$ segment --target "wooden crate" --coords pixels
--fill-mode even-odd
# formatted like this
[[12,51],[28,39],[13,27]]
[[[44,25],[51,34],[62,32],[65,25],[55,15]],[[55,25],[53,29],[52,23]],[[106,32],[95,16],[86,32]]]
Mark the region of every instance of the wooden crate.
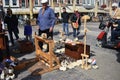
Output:
[[[69,43],[65,43],[65,54],[68,56],[77,60],[79,59],[83,59],[82,58],[81,54],[84,53],[84,44],[80,43],[80,44],[73,45]],[[86,45],[86,52],[89,56],[90,54],[90,46],[88,45]]]
[[30,41],[24,40],[20,40],[22,41],[18,41],[19,45],[19,49],[21,53],[30,53],[34,51],[35,49],[34,44]]

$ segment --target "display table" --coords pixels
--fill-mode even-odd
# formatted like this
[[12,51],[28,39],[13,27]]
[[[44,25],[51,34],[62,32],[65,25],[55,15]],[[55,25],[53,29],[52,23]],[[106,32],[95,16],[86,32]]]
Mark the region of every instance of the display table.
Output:
[[[82,58],[81,54],[84,53],[84,44],[82,43],[75,44],[73,45],[70,43],[65,43],[65,54],[70,57],[77,60],[79,59],[83,59]],[[90,55],[90,46],[88,45],[86,45],[86,54]]]

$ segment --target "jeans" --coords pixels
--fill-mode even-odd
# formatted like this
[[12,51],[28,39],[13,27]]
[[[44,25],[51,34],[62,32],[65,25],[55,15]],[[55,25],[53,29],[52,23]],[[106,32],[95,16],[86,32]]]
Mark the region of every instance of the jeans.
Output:
[[63,23],[63,30],[68,37],[69,34],[68,23]]
[[[43,30],[43,31],[39,29],[38,34],[40,37],[42,33],[46,33],[47,34],[47,38],[51,38],[53,41],[53,31],[51,32],[49,32],[49,29]],[[42,46],[43,46],[43,42],[39,42],[39,45],[41,49],[43,49]]]
[[73,30],[73,37],[77,37],[79,35],[80,31],[80,26],[79,24],[78,28],[73,28],[72,26]]
[[19,40],[18,32],[17,32],[13,30],[8,30],[10,38],[10,40],[13,46],[14,44],[13,34],[14,32],[14,34],[17,40],[18,38]]

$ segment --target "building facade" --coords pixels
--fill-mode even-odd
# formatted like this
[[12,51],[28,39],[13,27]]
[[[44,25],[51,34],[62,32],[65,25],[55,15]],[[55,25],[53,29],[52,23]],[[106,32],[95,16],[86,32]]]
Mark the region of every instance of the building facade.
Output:
[[[16,14],[29,14],[30,12],[30,8],[29,10],[30,4],[30,0],[0,0],[1,1],[2,1],[3,6],[6,10],[8,7],[12,7],[10,8],[13,9],[13,13]],[[83,7],[88,8],[94,8],[97,1],[98,5],[99,10],[100,9],[102,5],[106,5],[107,8],[109,4],[109,0],[76,0],[75,4],[77,7],[78,8],[82,9],[79,11],[84,12],[85,11],[86,13],[87,11],[88,10],[84,11],[86,10],[82,8],[85,8]],[[59,12],[60,8],[59,10],[59,3],[61,3],[61,6],[67,6],[68,12],[72,13],[74,11],[69,9],[72,8],[73,4],[73,2],[74,0],[49,0],[49,4],[52,8],[54,5],[54,9],[56,13]],[[40,8],[41,8],[41,2],[40,4],[41,0],[32,0],[33,12],[33,14],[37,14],[38,13]],[[118,0],[111,0],[112,2],[116,2]],[[51,2],[53,1],[53,3]]]

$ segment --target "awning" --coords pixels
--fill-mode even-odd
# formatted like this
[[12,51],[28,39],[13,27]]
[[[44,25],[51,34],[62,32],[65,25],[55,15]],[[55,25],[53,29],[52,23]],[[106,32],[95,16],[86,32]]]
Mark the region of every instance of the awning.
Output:
[[[29,8],[14,8],[12,9],[13,13],[14,14],[30,14],[30,12]],[[77,8],[79,12],[95,12],[95,8],[93,9],[88,10],[86,9],[82,6],[76,6],[76,8]],[[73,13],[73,6],[66,6],[66,11],[69,13]],[[41,7],[37,7],[33,8],[33,14],[38,14],[39,10]],[[98,9],[98,13],[108,13],[108,11]],[[56,13],[60,12],[60,11],[59,7],[55,7],[55,13]],[[61,8],[61,12],[62,12],[62,6]]]

